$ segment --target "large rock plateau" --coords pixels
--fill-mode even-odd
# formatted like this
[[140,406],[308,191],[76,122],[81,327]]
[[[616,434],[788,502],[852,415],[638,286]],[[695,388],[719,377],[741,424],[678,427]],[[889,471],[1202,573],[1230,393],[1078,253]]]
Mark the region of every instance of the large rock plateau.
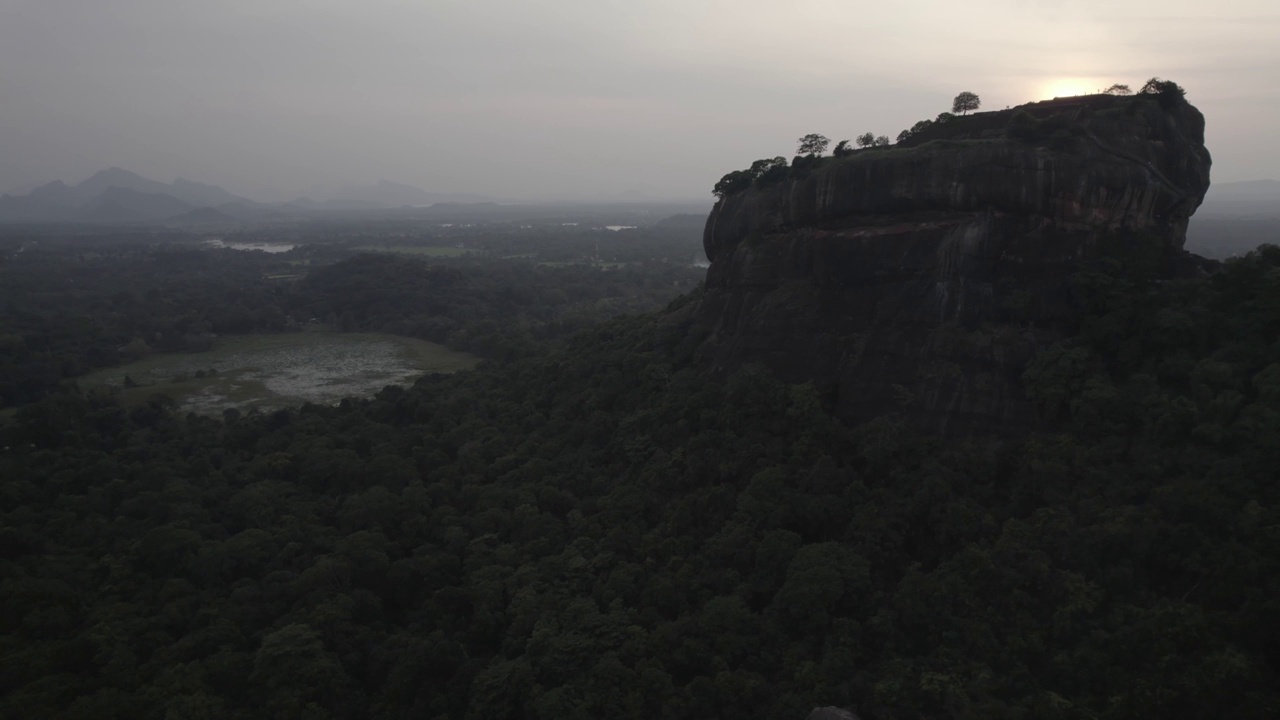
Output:
[[1050,101],[941,122],[892,147],[864,149],[842,158],[827,158],[778,182],[726,194],[714,207],[705,226],[704,245],[711,264],[701,299],[691,310],[692,337],[703,360],[720,372],[758,361],[789,381],[812,381],[833,396],[837,413],[852,422],[899,411],[926,428],[952,435],[1028,428],[1036,415],[1024,396],[1019,379],[1034,352],[1061,338],[1078,313],[1070,278],[1080,268],[1118,250],[1153,257],[1171,274],[1188,264],[1182,249],[1188,221],[1208,189],[1210,158],[1203,144],[1204,116],[1183,100],[1148,96],[1091,96]]

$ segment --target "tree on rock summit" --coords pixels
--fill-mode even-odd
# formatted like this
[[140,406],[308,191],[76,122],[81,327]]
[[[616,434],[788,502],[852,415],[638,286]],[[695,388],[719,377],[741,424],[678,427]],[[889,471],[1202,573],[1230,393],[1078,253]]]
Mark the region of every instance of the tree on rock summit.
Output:
[[965,91],[957,95],[953,102],[952,113],[966,114],[970,111],[976,111],[980,106],[980,100],[979,96],[971,92]]
[[831,141],[828,138],[820,134],[812,133],[804,136],[798,139],[798,148],[797,152],[799,155],[816,156],[821,156],[826,150]]

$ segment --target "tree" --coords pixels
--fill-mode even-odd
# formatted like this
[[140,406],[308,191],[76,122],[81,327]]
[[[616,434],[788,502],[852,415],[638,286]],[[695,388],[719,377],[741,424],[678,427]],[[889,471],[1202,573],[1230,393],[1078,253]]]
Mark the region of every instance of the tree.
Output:
[[786,158],[778,156],[770,159],[763,159],[754,161],[749,171],[755,180],[761,183],[767,183],[782,179],[786,177],[788,164]]
[[881,135],[874,138],[873,145],[879,147],[887,146],[891,144],[890,138],[886,135]]
[[715,185],[712,192],[718,197],[723,197],[745,189],[749,188],[754,178],[752,174],[749,170],[737,170],[729,173],[722,177]]
[[833,156],[838,157],[844,157],[854,152],[849,140],[841,140],[835,147],[833,151]]
[[1166,109],[1170,109],[1185,97],[1185,90],[1175,82],[1168,80],[1163,80],[1157,77],[1151,77],[1139,92],[1144,95],[1154,95],[1161,106]]
[[[902,142],[903,140],[915,135],[933,125],[935,121],[926,119],[917,122],[910,128],[902,131],[898,137],[898,142]],[[950,113],[943,113],[949,117]]]
[[979,96],[971,92],[965,91],[957,95],[953,101],[952,113],[966,114],[970,111],[976,111],[980,106],[980,100]]
[[713,188],[713,193],[718,197],[724,197],[749,188],[757,181],[765,184],[785,178],[787,173],[787,160],[783,157],[778,157],[754,161],[749,169],[730,172],[721,178]]
[[250,679],[261,689],[263,703],[271,708],[275,717],[298,718],[316,715],[316,703],[327,705],[340,695],[349,679],[337,658],[326,650],[318,633],[307,625],[294,623],[266,635],[255,655]]
[[1132,91],[1129,85],[1116,83],[1112,85],[1104,90],[1103,89],[1103,94],[1122,96],[1132,95]]
[[798,139],[798,148],[797,153],[801,155],[814,156],[821,156],[826,150],[830,142],[830,140],[824,136],[816,133],[810,133]]
[[872,146],[875,142],[875,135],[869,132],[864,134],[863,134],[856,137],[855,141],[859,147],[864,148]]
[[770,611],[779,615],[783,627],[807,634],[823,634],[829,628],[832,618],[848,614],[865,594],[870,585],[870,563],[845,545],[833,541],[801,547],[788,566],[785,582],[775,595]]
[[1186,91],[1175,82],[1161,79],[1157,77],[1151,77],[1144,85],[1140,91],[1141,94],[1153,94],[1176,93],[1180,95],[1184,95]]

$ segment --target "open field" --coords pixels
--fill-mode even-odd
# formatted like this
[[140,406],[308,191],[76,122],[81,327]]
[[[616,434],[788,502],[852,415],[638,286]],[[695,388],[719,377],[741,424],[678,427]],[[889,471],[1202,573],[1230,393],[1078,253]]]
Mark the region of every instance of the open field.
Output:
[[276,408],[297,405],[304,402],[333,403],[344,397],[372,395],[386,385],[411,383],[418,375],[435,372],[448,373],[474,366],[479,358],[418,339],[382,334],[309,332],[272,335],[233,336],[221,339],[213,350],[201,353],[156,355],[130,364],[91,373],[77,379],[81,386],[106,385],[122,389],[126,401],[141,402],[156,392],[172,396],[184,410],[216,414],[228,408]]

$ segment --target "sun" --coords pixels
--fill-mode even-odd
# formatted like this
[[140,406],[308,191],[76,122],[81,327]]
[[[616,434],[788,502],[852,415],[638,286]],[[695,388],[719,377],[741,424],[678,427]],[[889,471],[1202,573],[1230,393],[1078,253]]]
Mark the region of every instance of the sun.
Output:
[[1056,78],[1043,83],[1040,90],[1040,96],[1045,99],[1092,94],[1098,92],[1099,85],[1095,79],[1078,78]]

